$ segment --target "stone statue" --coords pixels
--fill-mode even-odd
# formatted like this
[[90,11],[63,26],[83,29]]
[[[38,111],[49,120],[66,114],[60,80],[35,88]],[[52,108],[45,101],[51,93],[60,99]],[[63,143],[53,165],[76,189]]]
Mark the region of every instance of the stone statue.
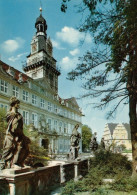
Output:
[[97,133],[96,132],[92,135],[91,139],[90,146],[89,146],[91,150],[91,151],[95,152],[98,148],[97,137],[96,138]]
[[8,124],[6,132],[6,134],[3,147],[2,161],[4,161],[4,165],[2,168],[2,169],[7,168],[19,168],[24,167],[24,162],[27,157],[29,153],[29,147],[30,139],[24,135],[23,130],[23,119],[22,115],[18,112],[20,101],[15,97],[11,97],[10,102],[10,109],[8,112],[6,117]]
[[79,146],[79,142],[81,138],[81,134],[78,132],[79,124],[78,124],[76,125],[75,125],[74,129],[73,129],[70,141],[71,146],[70,151],[70,158],[71,160],[75,160],[78,156],[78,152],[80,147]]
[[100,148],[104,150],[105,150],[105,145],[104,138],[101,139]]

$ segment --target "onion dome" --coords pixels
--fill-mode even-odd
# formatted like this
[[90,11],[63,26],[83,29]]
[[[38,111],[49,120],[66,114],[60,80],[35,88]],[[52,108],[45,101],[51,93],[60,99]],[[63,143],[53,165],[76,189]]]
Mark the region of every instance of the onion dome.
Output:
[[42,8],[40,8],[40,12],[41,12],[39,17],[36,19],[35,28],[37,29],[37,33],[40,32],[44,32],[46,34],[47,27],[46,20],[43,18],[42,13]]

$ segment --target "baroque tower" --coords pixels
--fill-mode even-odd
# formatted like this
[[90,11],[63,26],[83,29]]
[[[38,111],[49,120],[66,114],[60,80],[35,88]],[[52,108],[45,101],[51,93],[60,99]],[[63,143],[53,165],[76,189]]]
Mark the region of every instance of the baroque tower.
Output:
[[58,77],[60,74],[60,73],[56,66],[56,61],[52,55],[53,54],[53,50],[52,43],[49,36],[49,38],[48,39],[46,33],[47,27],[46,20],[43,18],[42,13],[42,8],[40,8],[40,15],[36,20],[35,24],[36,32],[35,36],[32,38],[31,45],[31,51],[30,55],[27,56],[27,64],[24,68],[25,73],[30,77],[34,79],[41,79],[48,83],[52,89],[53,90],[57,93],[58,91]]

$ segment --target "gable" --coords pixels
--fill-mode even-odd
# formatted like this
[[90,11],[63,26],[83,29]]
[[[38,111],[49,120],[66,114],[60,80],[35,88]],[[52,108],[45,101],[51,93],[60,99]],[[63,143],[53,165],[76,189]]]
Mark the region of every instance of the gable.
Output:
[[67,102],[74,105],[75,106],[79,108],[79,106],[77,102],[75,97],[71,97],[73,98],[65,99],[66,103]]

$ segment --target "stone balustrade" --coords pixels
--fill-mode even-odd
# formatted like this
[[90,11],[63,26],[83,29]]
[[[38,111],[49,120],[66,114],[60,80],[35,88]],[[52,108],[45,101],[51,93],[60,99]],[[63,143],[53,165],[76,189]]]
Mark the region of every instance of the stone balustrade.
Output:
[[83,159],[85,160],[74,161],[68,162],[64,164],[60,164],[52,166],[42,167],[41,168],[25,170],[26,169],[18,170],[7,169],[5,170],[0,172],[0,194],[3,195],[41,195],[50,194],[51,189],[52,190],[71,179],[77,180],[82,177],[88,172],[89,167],[89,159]]

